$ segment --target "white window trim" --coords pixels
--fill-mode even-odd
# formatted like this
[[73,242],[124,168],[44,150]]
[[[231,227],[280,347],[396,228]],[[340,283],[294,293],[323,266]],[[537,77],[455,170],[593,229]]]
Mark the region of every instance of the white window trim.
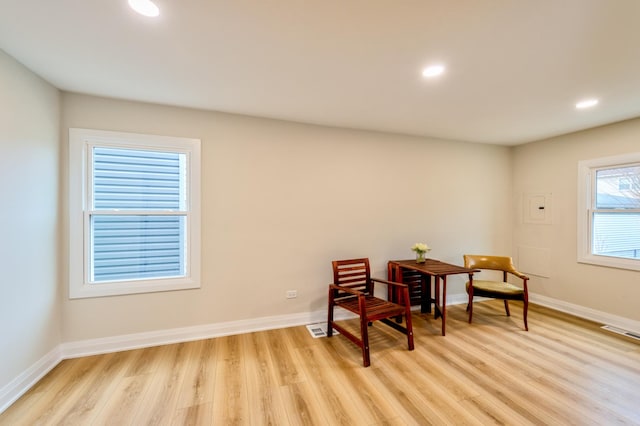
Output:
[[[69,299],[144,293],[200,288],[201,250],[201,207],[200,194],[201,190],[200,179],[200,139],[194,139],[86,129],[70,128],[69,133]],[[89,254],[85,245],[85,233],[89,230],[85,213],[90,194],[88,186],[87,171],[90,147],[97,144],[113,147],[144,149],[164,149],[188,153],[189,160],[188,177],[188,207],[187,244],[188,259],[186,276],[178,278],[140,280],[89,284],[88,279]]]
[[593,185],[595,169],[606,167],[621,166],[640,162],[640,152],[638,153],[631,153],[614,156],[579,161],[578,166],[578,192],[577,215],[577,262],[583,263],[616,268],[634,270],[640,271],[640,261],[638,260],[599,255],[595,255],[591,253],[592,223],[591,207],[593,203],[594,191]]

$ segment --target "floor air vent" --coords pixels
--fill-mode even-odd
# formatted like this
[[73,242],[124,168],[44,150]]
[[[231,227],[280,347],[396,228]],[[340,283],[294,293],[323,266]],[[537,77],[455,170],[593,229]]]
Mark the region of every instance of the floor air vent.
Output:
[[612,326],[606,325],[601,327],[603,329],[619,334],[638,340],[640,340],[640,334],[635,333],[627,330]]
[[[326,322],[324,323],[318,323],[314,324],[306,325],[306,327],[313,338],[327,337],[327,324]],[[333,333],[335,335],[339,334],[338,330],[337,332],[334,328]]]

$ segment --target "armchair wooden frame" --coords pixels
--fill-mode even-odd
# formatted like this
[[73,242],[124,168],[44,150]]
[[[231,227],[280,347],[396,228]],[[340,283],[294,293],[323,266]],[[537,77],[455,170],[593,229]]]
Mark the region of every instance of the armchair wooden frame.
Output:
[[[494,270],[502,272],[503,282],[486,280],[473,280],[473,274],[469,274],[469,280],[466,284],[466,288],[468,295],[468,301],[467,310],[469,313],[469,318],[468,322],[472,323],[473,307],[473,296],[503,299],[506,315],[510,317],[509,300],[519,300],[523,301],[523,309],[524,329],[528,331],[527,313],[528,313],[528,284],[529,277],[522,273],[516,270],[511,257],[505,256],[463,255],[465,267],[483,270]],[[522,280],[522,287],[516,286],[507,282],[508,275],[512,275]]]
[[[370,366],[370,354],[368,328],[375,321],[379,321],[401,332],[407,336],[409,350],[414,350],[414,344],[409,293],[407,285],[381,279],[371,278],[368,258],[332,261],[333,268],[334,282],[329,285],[329,294],[327,331],[328,337],[332,336],[334,328],[362,349],[363,363],[364,367]],[[334,310],[336,306],[358,315],[360,323],[360,336],[355,335],[334,320]],[[395,295],[399,303],[394,303],[374,296],[374,288],[376,282],[388,286]],[[396,320],[404,316],[405,320],[405,326]]]

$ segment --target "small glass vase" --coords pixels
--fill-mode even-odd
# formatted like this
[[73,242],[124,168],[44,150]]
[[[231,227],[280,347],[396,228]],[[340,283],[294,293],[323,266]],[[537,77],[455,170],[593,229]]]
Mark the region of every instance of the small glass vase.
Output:
[[425,257],[426,253],[427,252],[416,252],[416,263],[425,263],[426,259]]

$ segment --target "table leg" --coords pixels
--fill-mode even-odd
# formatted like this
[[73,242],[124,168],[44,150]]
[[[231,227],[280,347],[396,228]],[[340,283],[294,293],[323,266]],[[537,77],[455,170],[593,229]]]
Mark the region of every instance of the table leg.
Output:
[[447,276],[445,274],[442,278],[443,285],[442,296],[441,314],[442,318],[442,336],[445,336],[446,316],[446,280]]
[[[435,310],[434,315],[434,319],[441,318],[442,322],[442,335],[445,336],[446,312],[446,275],[442,276],[434,276],[435,286],[435,299],[434,308]],[[440,293],[440,280],[442,280],[442,296]]]
[[438,276],[434,276],[434,293],[435,291],[434,300],[434,319],[438,319],[441,315],[440,302],[440,287],[439,285],[440,281],[440,277]]
[[427,275],[426,290],[427,302],[428,300],[427,309],[427,313],[431,313],[432,311],[432,305],[434,302],[434,294],[432,290],[432,277],[431,275]]
[[431,313],[431,276],[426,274],[421,274],[421,313]]

